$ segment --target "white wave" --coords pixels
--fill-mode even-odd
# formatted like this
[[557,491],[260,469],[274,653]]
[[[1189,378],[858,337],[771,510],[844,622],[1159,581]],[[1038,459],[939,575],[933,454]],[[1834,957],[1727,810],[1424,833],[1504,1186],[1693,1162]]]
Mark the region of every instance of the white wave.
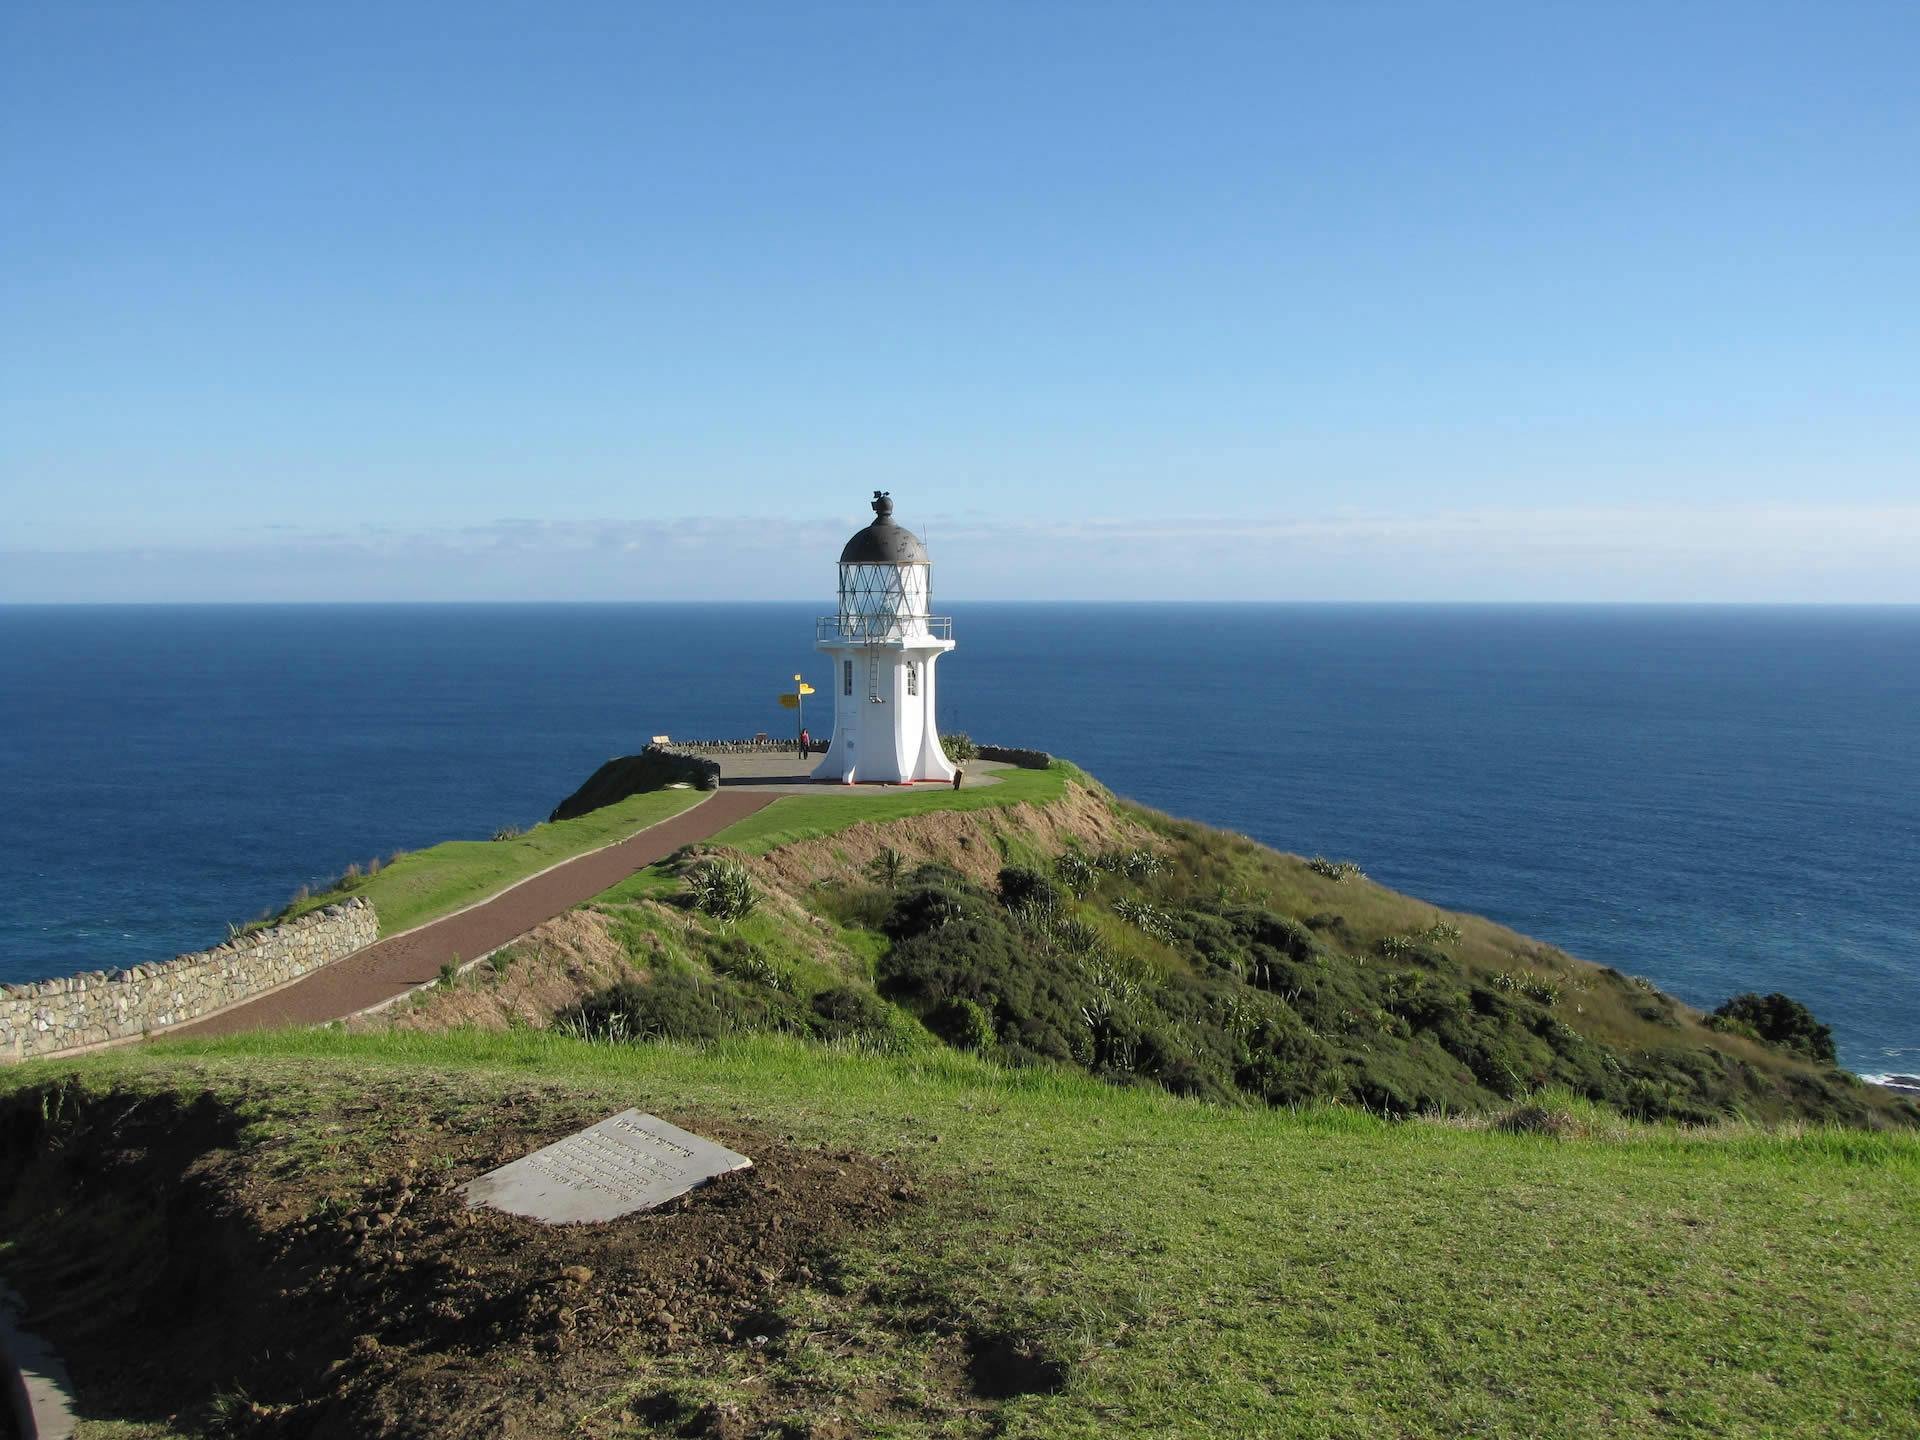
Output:
[[1867,1083],[1876,1084],[1904,1094],[1920,1095],[1920,1075],[1905,1073],[1891,1073],[1889,1074],[1864,1074],[1859,1077]]

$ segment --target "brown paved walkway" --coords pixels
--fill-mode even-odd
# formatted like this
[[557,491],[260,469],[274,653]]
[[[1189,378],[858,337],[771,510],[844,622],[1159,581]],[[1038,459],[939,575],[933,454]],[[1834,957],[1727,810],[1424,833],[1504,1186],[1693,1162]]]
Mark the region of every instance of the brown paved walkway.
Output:
[[380,941],[273,992],[165,1034],[214,1035],[283,1025],[318,1024],[352,1015],[435,979],[442,965],[458,956],[465,962],[485,954],[687,845],[705,839],[778,798],[765,792],[722,793],[616,844],[564,863],[471,908]]

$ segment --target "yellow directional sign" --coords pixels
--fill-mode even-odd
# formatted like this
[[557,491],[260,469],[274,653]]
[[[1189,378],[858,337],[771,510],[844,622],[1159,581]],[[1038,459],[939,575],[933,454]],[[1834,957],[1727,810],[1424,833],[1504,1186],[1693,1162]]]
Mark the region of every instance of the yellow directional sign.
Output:
[[798,687],[798,694],[803,696],[806,695],[816,693],[815,688],[802,682]]
[[781,693],[778,698],[782,708],[798,709],[800,704],[799,695],[792,693]]

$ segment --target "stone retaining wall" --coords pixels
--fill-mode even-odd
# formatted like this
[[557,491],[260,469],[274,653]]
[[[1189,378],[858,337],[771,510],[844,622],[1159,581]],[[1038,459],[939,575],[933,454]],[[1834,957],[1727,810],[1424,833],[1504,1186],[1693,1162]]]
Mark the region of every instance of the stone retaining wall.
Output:
[[1052,758],[1048,752],[1026,748],[989,745],[984,744],[976,746],[980,759],[1011,764],[1019,768],[1043,770],[1049,768]]
[[[663,745],[649,747],[672,753],[701,754],[705,753],[746,754],[788,752],[797,752],[797,736],[790,735],[786,737],[671,741]],[[815,745],[822,743],[816,740]]]
[[171,961],[108,973],[96,972],[20,985],[0,985],[0,1063],[44,1057],[155,1033],[200,1018],[274,988],[375,942],[379,924],[371,901],[355,898],[314,911],[279,926],[246,934],[206,952],[183,955]]

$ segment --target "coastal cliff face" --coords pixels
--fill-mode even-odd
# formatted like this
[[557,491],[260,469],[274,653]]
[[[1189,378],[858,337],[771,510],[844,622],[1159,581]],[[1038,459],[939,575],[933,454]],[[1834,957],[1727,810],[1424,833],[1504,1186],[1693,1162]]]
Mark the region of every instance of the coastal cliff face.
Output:
[[0,1062],[51,1057],[157,1033],[204,1017],[284,984],[374,942],[379,924],[371,902],[353,898],[266,929],[249,932],[208,951],[182,955],[170,961],[113,972],[94,972],[20,985],[0,985]]

